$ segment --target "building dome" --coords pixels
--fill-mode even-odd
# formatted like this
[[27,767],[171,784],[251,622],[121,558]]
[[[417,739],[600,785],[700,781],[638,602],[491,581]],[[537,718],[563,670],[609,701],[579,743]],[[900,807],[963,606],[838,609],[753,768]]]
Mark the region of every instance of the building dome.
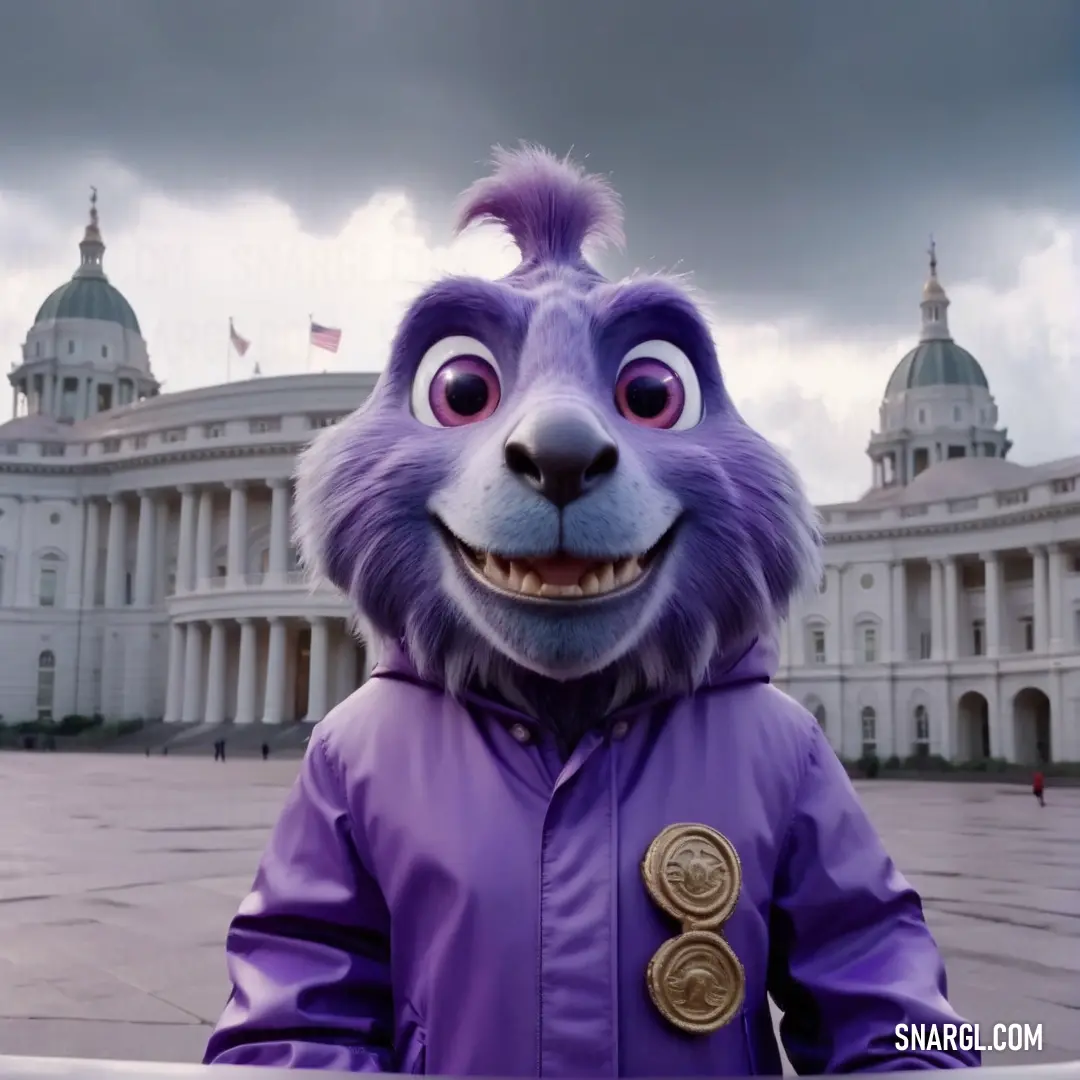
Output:
[[105,247],[99,228],[96,189],[92,190],[90,218],[80,245],[81,261],[71,280],[53,291],[41,306],[35,318],[35,326],[57,319],[85,319],[102,321],[116,324],[141,336],[139,323],[129,302],[109,281],[103,269],[103,258]]
[[950,339],[923,340],[902,358],[890,378],[886,390],[886,398],[913,389],[942,386],[968,386],[989,389],[988,380],[979,362],[967,351]]
[[116,323],[129,330],[141,334],[139,323],[130,304],[118,289],[111,285],[105,277],[77,276],[53,291],[40,307],[34,321],[36,325],[55,319],[90,319]]

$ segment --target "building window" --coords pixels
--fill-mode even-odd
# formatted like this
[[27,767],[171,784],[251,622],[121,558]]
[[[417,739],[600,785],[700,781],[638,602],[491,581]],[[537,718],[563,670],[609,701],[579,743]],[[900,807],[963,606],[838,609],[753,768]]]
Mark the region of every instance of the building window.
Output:
[[133,577],[131,571],[126,571],[124,582],[124,603],[127,607],[133,604]]
[[918,705],[914,712],[915,737],[913,750],[915,755],[921,757],[928,756],[930,744],[930,727],[928,713],[924,705]]
[[1022,617],[1020,620],[1022,632],[1023,651],[1033,652],[1035,647],[1034,640],[1034,626],[1032,617]]
[[41,354],[41,342],[37,341],[35,344],[35,356],[40,358]]
[[821,730],[825,731],[827,720],[827,713],[823,704],[818,703],[812,713]]
[[53,712],[55,685],[55,654],[47,649],[39,654],[38,665],[37,694],[37,720],[42,721],[51,721],[53,717]]
[[862,708],[860,716],[861,721],[862,753],[864,757],[875,756],[877,747],[876,736],[876,711],[870,706]]
[[259,558],[259,573],[266,574],[269,570],[269,549],[268,547],[261,550]]
[[104,439],[102,443],[102,452],[106,454],[119,452],[121,445],[121,440],[117,438]]
[[0,604],[3,604],[3,596],[4,576],[5,562],[4,557],[0,554]]
[[862,629],[862,654],[863,662],[869,664],[877,663],[878,659],[877,640],[877,627],[867,626]]
[[56,606],[57,583],[57,570],[52,567],[41,567],[39,575],[39,606],[46,607]]
[[271,417],[269,418],[263,418],[253,419],[249,421],[249,431],[254,434],[259,434],[277,432],[281,430],[281,421],[280,417]]
[[180,428],[163,432],[162,437],[162,441],[166,443],[177,443],[185,441],[187,432],[186,429]]
[[954,406],[953,411],[953,418],[955,422],[961,422],[961,408],[958,406]]
[[101,345],[101,356],[104,360],[108,358],[108,345]]
[[979,619],[972,622],[972,644],[974,656],[981,656],[985,655],[985,625],[983,620]]
[[925,425],[926,421],[926,413],[925,409],[920,408],[918,411],[918,423],[921,425]]
[[68,340],[68,348],[67,350],[69,355],[73,355],[75,351],[75,342],[72,340]]
[[919,656],[920,660],[927,660],[931,658],[932,648],[932,637],[930,631],[921,631],[919,637]]
[[826,664],[826,633],[824,628],[820,627],[814,627],[810,629],[809,638],[809,652],[812,664]]
[[148,446],[148,436],[145,434],[141,434],[134,437],[134,449],[142,449]]
[[219,438],[224,436],[225,432],[225,423],[212,423],[206,425],[204,429],[204,434],[206,438]]

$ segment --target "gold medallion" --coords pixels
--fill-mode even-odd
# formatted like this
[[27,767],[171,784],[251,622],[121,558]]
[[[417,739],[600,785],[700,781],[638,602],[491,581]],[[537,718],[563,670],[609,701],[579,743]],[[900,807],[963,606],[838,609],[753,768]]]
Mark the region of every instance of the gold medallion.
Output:
[[647,888],[658,906],[689,929],[710,929],[722,925],[734,910],[741,887],[741,865],[735,849],[723,835],[707,826],[696,824],[675,824],[663,830],[650,845],[642,865],[642,870]]
[[651,960],[647,970],[647,979],[651,997],[659,1012],[675,1027],[692,1034],[711,1034],[730,1022],[743,1004],[745,989],[745,974],[741,964],[726,941],[712,931],[689,931],[664,943]]
[[683,933],[663,943],[649,963],[646,975],[650,995],[660,1014],[678,1029],[695,1034],[711,1034],[730,1022],[742,1006],[745,994],[745,971],[728,943],[721,937],[724,922],[734,913],[741,888],[741,864],[734,846],[721,833],[703,824],[674,824],[663,830],[651,843],[642,862],[642,875],[651,897],[664,912],[679,922]]

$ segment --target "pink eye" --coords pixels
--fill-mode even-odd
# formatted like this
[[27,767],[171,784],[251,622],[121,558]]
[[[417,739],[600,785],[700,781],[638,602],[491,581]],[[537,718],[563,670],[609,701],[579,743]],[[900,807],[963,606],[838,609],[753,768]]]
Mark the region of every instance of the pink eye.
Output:
[[499,405],[501,394],[499,377],[492,364],[482,357],[471,355],[460,355],[449,360],[440,367],[431,382],[428,398],[431,412],[436,421],[444,427],[455,427],[482,421],[491,415]]
[[616,405],[625,418],[642,426],[664,429],[673,427],[680,421],[686,402],[686,392],[682,379],[671,367],[659,360],[645,356],[628,361],[618,375],[615,390]]

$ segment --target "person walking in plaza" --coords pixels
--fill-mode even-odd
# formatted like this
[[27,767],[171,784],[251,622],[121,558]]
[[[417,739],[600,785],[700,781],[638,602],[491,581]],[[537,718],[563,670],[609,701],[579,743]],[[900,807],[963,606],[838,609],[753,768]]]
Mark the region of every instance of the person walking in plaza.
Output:
[[1044,776],[1041,770],[1037,769],[1034,774],[1032,787],[1033,793],[1039,803],[1040,806],[1045,807],[1044,788]]

